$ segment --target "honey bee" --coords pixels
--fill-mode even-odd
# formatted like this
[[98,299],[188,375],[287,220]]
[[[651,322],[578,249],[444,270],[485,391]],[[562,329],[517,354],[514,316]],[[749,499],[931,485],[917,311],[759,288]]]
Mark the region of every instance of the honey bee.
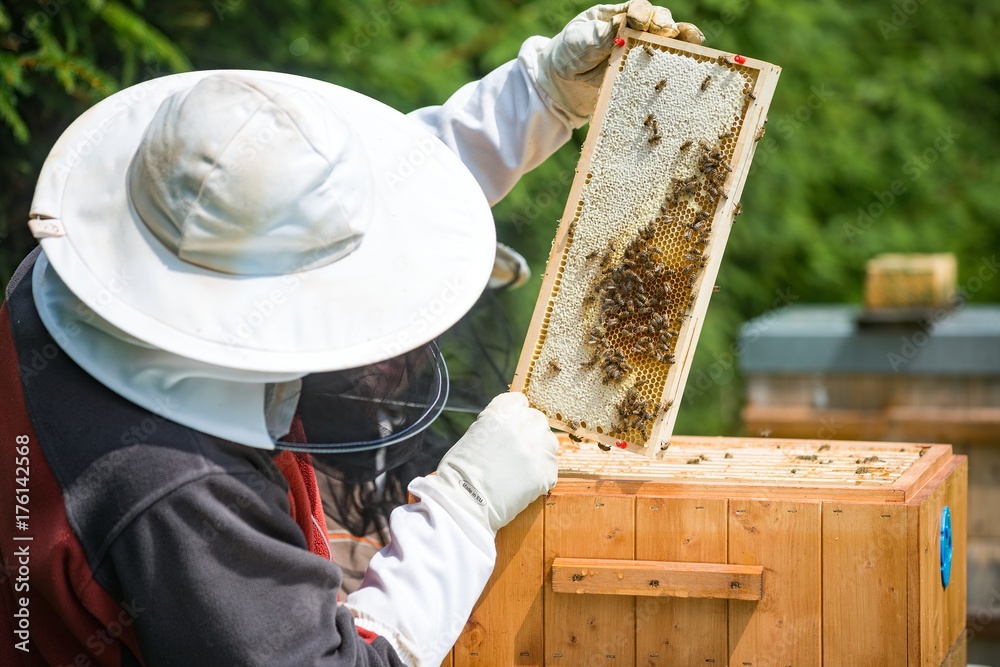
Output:
[[680,151],[686,151],[691,148],[694,142],[690,139],[686,141],[680,146]]
[[646,117],[644,121],[644,126],[649,127],[654,121],[654,115],[651,113],[646,116]]
[[706,76],[702,83],[701,84],[700,88],[702,92],[706,91],[711,81],[712,76]]
[[548,368],[552,373],[557,373],[561,372],[562,368],[557,360],[553,359],[548,362]]
[[594,259],[598,256],[599,252],[595,250],[588,253],[585,257],[585,259],[589,261]]
[[724,66],[728,64],[728,62],[725,55],[724,54],[720,54],[717,59],[717,64]]
[[579,443],[583,442],[583,438],[576,436],[573,434],[567,434],[569,439],[574,442]]
[[733,213],[734,217],[741,215],[742,211],[742,207],[740,202],[736,202],[735,207],[734,205]]
[[566,425],[569,430],[574,431],[578,430],[580,426],[578,422],[571,420],[570,420],[566,422]]
[[719,135],[720,140],[724,140],[726,139],[734,136],[734,132],[730,131],[728,131],[724,133]]
[[658,134],[654,134],[648,139],[648,143],[654,144],[659,143],[662,137]]
[[606,452],[611,450],[611,446],[600,443],[596,443],[601,450]]
[[762,125],[756,134],[754,138],[754,142],[758,142],[765,136],[766,130],[766,128]]
[[662,91],[665,87],[667,82],[666,79],[662,79],[654,86],[655,90],[657,93],[662,92]]

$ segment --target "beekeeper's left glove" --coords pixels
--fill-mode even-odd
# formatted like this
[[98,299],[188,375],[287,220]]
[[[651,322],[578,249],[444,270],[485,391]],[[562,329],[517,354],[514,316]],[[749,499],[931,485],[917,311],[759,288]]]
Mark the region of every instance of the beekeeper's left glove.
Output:
[[582,126],[593,113],[602,81],[613,46],[613,40],[628,12],[630,27],[699,44],[704,40],[703,34],[691,24],[675,23],[668,8],[650,6],[648,0],[634,0],[625,3],[597,5],[573,18],[562,31],[549,41],[540,40],[527,42],[538,47],[537,68],[534,74],[538,85],[569,119],[574,128]]

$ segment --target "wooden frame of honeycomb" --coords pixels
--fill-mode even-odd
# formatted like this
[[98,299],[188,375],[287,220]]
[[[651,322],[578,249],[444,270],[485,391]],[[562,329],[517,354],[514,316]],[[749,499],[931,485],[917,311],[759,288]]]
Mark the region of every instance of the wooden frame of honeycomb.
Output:
[[624,28],[619,35],[624,41],[613,52],[561,223],[554,242],[541,290],[511,389],[524,392],[532,405],[546,413],[552,425],[574,436],[654,456],[667,446],[731,225],[740,212],[739,199],[781,68],[769,63]]

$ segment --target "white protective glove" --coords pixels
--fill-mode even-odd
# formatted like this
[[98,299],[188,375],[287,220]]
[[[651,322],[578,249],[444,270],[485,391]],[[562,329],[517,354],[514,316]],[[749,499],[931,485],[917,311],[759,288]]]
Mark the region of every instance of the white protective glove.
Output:
[[415,479],[407,489],[420,501],[395,509],[390,518],[391,542],[372,559],[362,585],[344,602],[354,615],[356,625],[381,635],[393,645],[403,662],[411,667],[438,667],[460,634],[492,572],[496,556],[494,540],[496,531],[525,509],[530,502],[553,487],[557,479],[556,440],[543,414],[529,407],[524,394],[514,393],[497,396],[442,460],[435,475]]
[[475,517],[479,523],[495,534],[540,495],[549,491],[557,481],[556,452],[558,441],[549,428],[545,415],[529,406],[526,397],[520,393],[513,392],[495,397],[461,439],[443,457],[434,476],[427,481],[453,502],[453,506]]
[[572,117],[574,127],[581,127],[593,113],[616,35],[623,20],[628,13],[629,27],[698,44],[704,42],[704,35],[693,24],[675,23],[669,10],[662,7],[654,7],[646,0],[634,0],[619,4],[596,5],[573,18],[563,30],[544,46],[539,54],[536,80],[538,85],[559,108]]

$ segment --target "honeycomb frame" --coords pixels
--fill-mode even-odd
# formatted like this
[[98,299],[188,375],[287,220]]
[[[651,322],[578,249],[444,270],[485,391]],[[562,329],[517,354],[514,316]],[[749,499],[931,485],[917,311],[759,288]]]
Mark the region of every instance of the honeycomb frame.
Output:
[[539,296],[511,388],[526,394],[531,404],[546,414],[552,427],[601,444],[655,456],[667,447],[722,257],[756,145],[760,139],[780,69],[769,63],[624,28],[618,34],[625,42],[614,48],[549,260]]

